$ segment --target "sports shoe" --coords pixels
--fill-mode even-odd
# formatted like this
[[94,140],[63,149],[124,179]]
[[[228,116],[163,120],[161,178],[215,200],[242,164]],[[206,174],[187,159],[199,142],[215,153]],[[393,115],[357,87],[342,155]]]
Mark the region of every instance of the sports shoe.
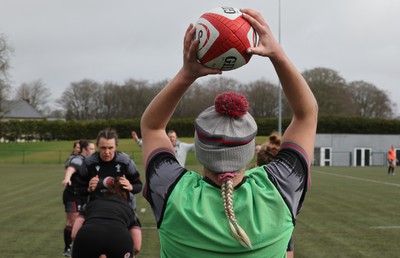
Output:
[[68,249],[62,254],[66,257],[71,257],[71,249]]

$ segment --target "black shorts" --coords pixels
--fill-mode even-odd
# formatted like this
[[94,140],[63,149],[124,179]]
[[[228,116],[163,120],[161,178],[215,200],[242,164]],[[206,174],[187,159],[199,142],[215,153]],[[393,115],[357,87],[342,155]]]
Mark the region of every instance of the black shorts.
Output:
[[65,189],[63,193],[63,203],[65,208],[65,212],[79,212],[81,211],[83,207],[87,202],[88,197],[87,196],[83,196],[72,193],[69,191]]
[[120,226],[116,226],[111,224],[107,225],[99,224],[84,224],[77,234],[73,244],[72,253],[72,257],[77,258],[91,258],[98,257],[102,254],[104,254],[108,257],[120,257],[133,258],[133,241],[128,229]]

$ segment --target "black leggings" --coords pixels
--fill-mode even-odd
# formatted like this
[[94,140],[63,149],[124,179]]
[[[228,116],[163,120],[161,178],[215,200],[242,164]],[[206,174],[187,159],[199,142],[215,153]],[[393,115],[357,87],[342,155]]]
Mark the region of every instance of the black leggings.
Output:
[[101,254],[105,254],[109,258],[133,258],[133,241],[129,232],[128,229],[121,226],[111,225],[85,224],[78,232],[73,243],[72,254],[72,258],[98,258]]

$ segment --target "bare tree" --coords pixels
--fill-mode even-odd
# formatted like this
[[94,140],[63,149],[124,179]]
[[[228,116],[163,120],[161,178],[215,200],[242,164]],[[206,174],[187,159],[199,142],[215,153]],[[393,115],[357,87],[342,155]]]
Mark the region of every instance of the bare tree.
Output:
[[243,85],[236,80],[228,77],[219,76],[206,80],[197,82],[192,86],[181,100],[179,105],[176,110],[173,117],[176,118],[188,118],[195,117],[202,111],[212,105],[216,96],[220,93],[226,91],[237,91],[243,89]]
[[120,117],[125,118],[133,118],[131,117],[139,118],[141,117],[145,109],[152,99],[166,83],[162,81],[158,84],[152,85],[145,81],[140,81],[132,79],[128,79],[120,89],[120,97],[123,107],[120,112]]
[[118,84],[111,82],[105,82],[104,84],[99,86],[96,96],[93,97],[95,104],[93,105],[97,107],[97,118],[104,119],[109,119],[118,117],[116,114],[120,112],[121,108],[121,103],[120,99],[121,95],[118,91],[120,87]]
[[203,110],[208,107],[212,105],[212,97],[208,89],[198,82],[195,82],[187,92],[182,98],[173,116],[175,118],[190,118],[195,117]]
[[10,68],[10,56],[13,51],[13,49],[8,44],[5,35],[1,34],[0,35],[0,115],[8,111],[6,110],[2,110],[4,106],[2,102],[8,99],[9,94],[11,88],[9,84],[9,76],[8,72]]
[[42,80],[40,79],[34,81],[26,83],[22,83],[16,90],[15,99],[20,100],[24,100],[26,101],[39,112],[44,113],[49,110],[48,104],[51,93],[50,89],[46,87]]
[[[86,79],[79,82],[71,83],[70,87],[64,92],[58,102],[62,107],[67,119],[85,120],[92,119],[121,119],[140,118],[147,106],[154,97],[169,81],[165,80],[151,84],[142,80],[129,79],[121,85],[114,82],[99,83]],[[366,83],[355,82],[348,84],[336,71],[325,68],[316,68],[311,70],[306,70],[303,75],[317,98],[322,115],[355,115],[389,117],[393,110],[387,107],[393,105],[388,99],[386,94]],[[174,114],[174,118],[194,118],[202,111],[213,104],[215,97],[223,91],[242,91],[248,99],[252,115],[258,118],[265,117],[276,117],[278,112],[278,86],[263,80],[257,80],[246,85],[230,78],[220,76],[196,81],[181,100]],[[283,116],[289,116],[292,112],[287,104],[287,100],[283,96],[282,111]],[[368,98],[369,106],[362,105],[363,98]],[[371,95],[361,96],[368,91]]]
[[90,120],[97,119],[102,111],[103,110],[99,110],[97,105],[99,102],[97,97],[102,86],[94,81],[87,79],[85,79],[79,82],[71,83],[71,84],[66,91],[64,91],[61,97],[57,102],[63,107],[66,112],[66,120]]
[[132,79],[128,79],[123,85],[119,85],[115,83],[110,82],[106,82],[103,86],[99,96],[102,100],[102,103],[98,103],[103,107],[103,114],[102,118],[106,119],[119,118],[124,119],[128,119],[134,117],[141,117],[141,116],[150,100],[148,96],[154,96],[156,93],[153,94],[147,82],[148,81],[139,81]]
[[325,68],[315,68],[313,69],[304,71],[302,74],[305,79],[309,85],[315,96],[317,100],[319,107],[319,115],[353,115],[352,101],[350,91],[347,86],[345,79],[340,76],[338,72],[331,69]]
[[249,111],[253,116],[257,118],[270,117],[274,117],[277,115],[278,103],[278,90],[279,88],[275,85],[269,82],[262,80],[258,80],[247,85],[246,91],[247,93],[247,97],[249,101]]
[[122,86],[114,82],[106,82],[102,84],[87,79],[77,83],[72,83],[70,87],[63,93],[62,98],[57,101],[65,110],[67,119],[85,120],[92,119],[119,119],[140,118],[145,109],[152,99],[167,82],[161,82],[158,84],[150,85],[145,81],[139,81],[131,79],[127,80]]
[[370,83],[363,81],[355,81],[348,83],[351,91],[355,109],[355,115],[365,117],[373,117],[388,118],[392,117],[394,112],[392,108],[396,106],[390,100],[387,94],[383,91],[379,89],[374,85]]

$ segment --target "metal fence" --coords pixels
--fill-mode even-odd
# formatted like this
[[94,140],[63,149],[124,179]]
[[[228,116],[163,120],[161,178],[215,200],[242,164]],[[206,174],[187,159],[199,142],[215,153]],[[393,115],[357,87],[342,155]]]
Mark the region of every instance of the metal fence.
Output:
[[349,152],[331,152],[328,157],[321,158],[321,154],[316,151],[313,161],[313,165],[318,166],[387,166],[386,153],[384,152],[371,152],[366,155],[355,155],[354,152],[348,151]]
[[[2,148],[0,151],[0,164],[61,164],[59,165],[65,164],[66,159],[70,153],[69,151],[61,150],[7,150],[7,148]],[[313,161],[313,165],[318,166],[387,166],[386,153],[382,152],[372,152],[362,160],[355,160],[354,153],[349,151],[350,152],[331,152],[328,161],[322,162],[319,152],[315,152]],[[141,163],[141,151],[131,151],[128,155],[137,163]],[[189,165],[194,165],[198,164],[193,153],[189,153],[187,163]]]
[[[63,165],[70,154],[70,151],[60,150],[8,150],[5,148],[0,150],[0,164],[58,164]],[[127,153],[133,160],[136,155],[142,154],[139,152],[133,152]]]

